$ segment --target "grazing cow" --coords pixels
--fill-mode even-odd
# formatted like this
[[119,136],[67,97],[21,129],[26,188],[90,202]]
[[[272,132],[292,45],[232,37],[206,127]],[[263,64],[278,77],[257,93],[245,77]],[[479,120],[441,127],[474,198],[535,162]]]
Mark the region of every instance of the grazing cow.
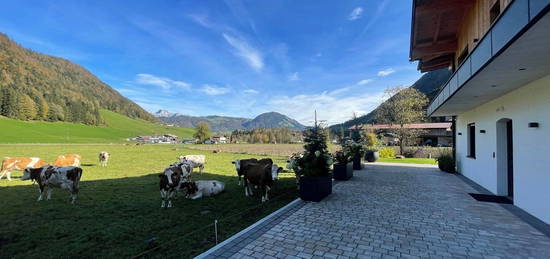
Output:
[[159,175],[160,181],[159,185],[160,189],[161,201],[161,208],[167,207],[168,208],[172,207],[172,199],[177,193],[180,189],[182,182],[190,182],[191,171],[192,169],[190,165],[186,163],[175,163],[166,168],[163,173]]
[[183,163],[189,163],[192,167],[193,168],[199,168],[199,173],[202,173],[206,159],[204,155],[189,155],[183,156],[183,155],[179,157],[179,161]]
[[66,155],[61,155],[57,157],[53,164],[54,166],[61,167],[72,166],[76,167],[80,166],[81,158],[81,156],[77,154],[64,154]]
[[104,151],[99,153],[99,160],[100,166],[104,167],[107,166],[108,161],[110,157],[110,154],[107,152]]
[[238,175],[238,185],[242,185],[241,184],[245,179],[240,177],[244,176],[245,170],[248,164],[254,163],[267,164],[273,164],[273,160],[270,158],[266,158],[258,160],[255,158],[252,158],[248,159],[244,159],[232,161],[232,164],[234,164]]
[[245,196],[249,196],[252,195],[252,191],[249,185],[255,185],[260,187],[262,194],[262,202],[268,201],[268,192],[272,187],[274,181],[278,179],[278,174],[284,169],[274,164],[268,164],[252,163],[247,165],[245,169],[245,173],[244,177],[245,179],[244,183],[245,187]]
[[298,174],[301,169],[297,162],[298,159],[303,157],[303,154],[301,153],[294,153],[287,159],[287,163],[286,168],[295,172],[296,181],[297,189],[299,189],[299,176]]
[[51,195],[53,188],[60,188],[69,190],[70,194],[71,203],[74,204],[77,198],[77,195],[79,191],[79,184],[82,174],[82,168],[71,166],[65,167],[45,166],[40,168],[28,168],[24,170],[24,174],[21,180],[32,180],[38,183],[40,190],[40,195],[37,200],[39,201],[43,200],[44,193],[47,192],[47,200],[51,200]]
[[224,191],[225,185],[223,182],[214,180],[198,180],[200,181],[195,181],[183,182],[180,187],[182,190],[186,190],[187,195],[185,196],[191,199],[197,199],[203,197],[207,197],[215,195],[220,193]]
[[241,185],[242,181],[242,176],[244,175],[244,171],[248,164],[253,163],[258,163],[258,160],[255,158],[252,158],[248,159],[244,159],[232,161],[232,164],[234,164],[236,170],[238,175],[238,185]]
[[48,164],[48,163],[44,161],[37,157],[13,157],[15,158],[5,157],[2,162],[2,166],[0,172],[0,181],[4,175],[7,175],[7,179],[11,182],[11,171],[22,171],[28,168],[39,168]]

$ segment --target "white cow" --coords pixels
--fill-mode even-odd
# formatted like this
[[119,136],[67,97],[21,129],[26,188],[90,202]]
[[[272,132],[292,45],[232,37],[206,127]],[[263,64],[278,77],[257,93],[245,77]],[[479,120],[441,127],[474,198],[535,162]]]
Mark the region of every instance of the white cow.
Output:
[[186,196],[191,199],[197,199],[203,197],[207,197],[215,195],[220,193],[224,191],[225,185],[223,182],[215,180],[200,180],[198,181],[194,181],[186,182],[182,183],[180,188],[183,190],[186,190],[187,194]]
[[183,156],[183,155],[179,157],[179,161],[182,163],[186,163],[190,165],[191,165],[192,168],[199,168],[199,173],[202,173],[206,159],[204,155],[187,155]]
[[110,158],[110,154],[107,152],[104,151],[99,153],[99,160],[100,166],[105,167],[106,167],[109,159]]

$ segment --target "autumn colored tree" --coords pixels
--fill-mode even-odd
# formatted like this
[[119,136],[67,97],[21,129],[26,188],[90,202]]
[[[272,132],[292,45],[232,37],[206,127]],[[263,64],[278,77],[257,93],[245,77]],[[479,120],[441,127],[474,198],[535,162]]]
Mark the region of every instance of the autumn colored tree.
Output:
[[195,130],[195,132],[193,136],[194,138],[198,139],[200,143],[204,143],[205,140],[209,139],[211,135],[210,128],[209,124],[206,122],[200,122],[196,125]]
[[390,130],[397,135],[400,148],[400,154],[403,154],[405,145],[412,144],[423,131],[404,127],[408,124],[423,122],[426,118],[424,107],[428,104],[428,99],[425,94],[414,88],[392,88],[394,89],[389,89],[385,92],[391,97],[385,102],[379,106],[377,116],[377,122],[393,125],[398,125]]

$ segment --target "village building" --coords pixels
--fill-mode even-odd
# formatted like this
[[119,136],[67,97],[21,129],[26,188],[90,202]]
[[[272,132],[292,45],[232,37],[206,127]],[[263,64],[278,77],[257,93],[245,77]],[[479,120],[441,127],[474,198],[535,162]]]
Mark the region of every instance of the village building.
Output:
[[418,69],[423,72],[448,67],[453,73],[427,108],[430,116],[453,116],[456,130],[454,136],[456,142],[455,155],[457,171],[496,195],[508,197],[516,206],[546,223],[550,223],[550,166],[546,160],[550,151],[550,63],[550,0],[461,0],[451,1],[429,0],[413,0],[410,61],[418,61]]
[[175,135],[169,134],[164,134],[162,135],[142,136],[138,136],[130,139],[131,141],[135,141],[139,143],[146,144],[177,144],[179,139],[179,137]]
[[226,137],[224,136],[214,136],[210,139],[216,144],[226,144],[228,141]]
[[[453,135],[452,134],[452,123],[448,122],[441,122],[437,123],[423,123],[405,124],[402,128],[414,130],[421,130],[416,142],[416,145],[423,146],[439,146],[448,147],[452,146]],[[366,124],[358,127],[362,130],[365,129],[369,132],[374,133],[379,136],[385,145],[398,145],[398,138],[392,134],[392,129],[400,128],[400,125],[392,124]],[[354,127],[349,128],[353,129]]]

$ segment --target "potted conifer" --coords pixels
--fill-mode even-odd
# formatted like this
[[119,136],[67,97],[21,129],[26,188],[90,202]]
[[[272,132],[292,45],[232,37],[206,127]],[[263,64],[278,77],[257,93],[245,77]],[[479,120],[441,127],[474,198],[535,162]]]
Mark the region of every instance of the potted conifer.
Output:
[[294,169],[299,179],[300,189],[299,193],[302,200],[307,201],[313,201],[318,202],[327,196],[332,193],[332,175],[330,172],[330,167],[333,163],[333,159],[328,150],[325,133],[321,126],[318,125],[316,120],[314,127],[306,129],[304,132],[304,142],[305,142],[303,155],[296,158]]
[[333,166],[333,178],[336,180],[347,180],[353,177],[353,164],[349,159],[349,150],[348,150],[344,147],[343,149],[336,152],[335,151],[334,158],[335,162]]
[[361,158],[364,156],[364,150],[363,145],[360,144],[355,142],[351,142],[348,146],[349,146],[349,148],[353,164],[353,169],[356,170],[361,170],[362,168]]

